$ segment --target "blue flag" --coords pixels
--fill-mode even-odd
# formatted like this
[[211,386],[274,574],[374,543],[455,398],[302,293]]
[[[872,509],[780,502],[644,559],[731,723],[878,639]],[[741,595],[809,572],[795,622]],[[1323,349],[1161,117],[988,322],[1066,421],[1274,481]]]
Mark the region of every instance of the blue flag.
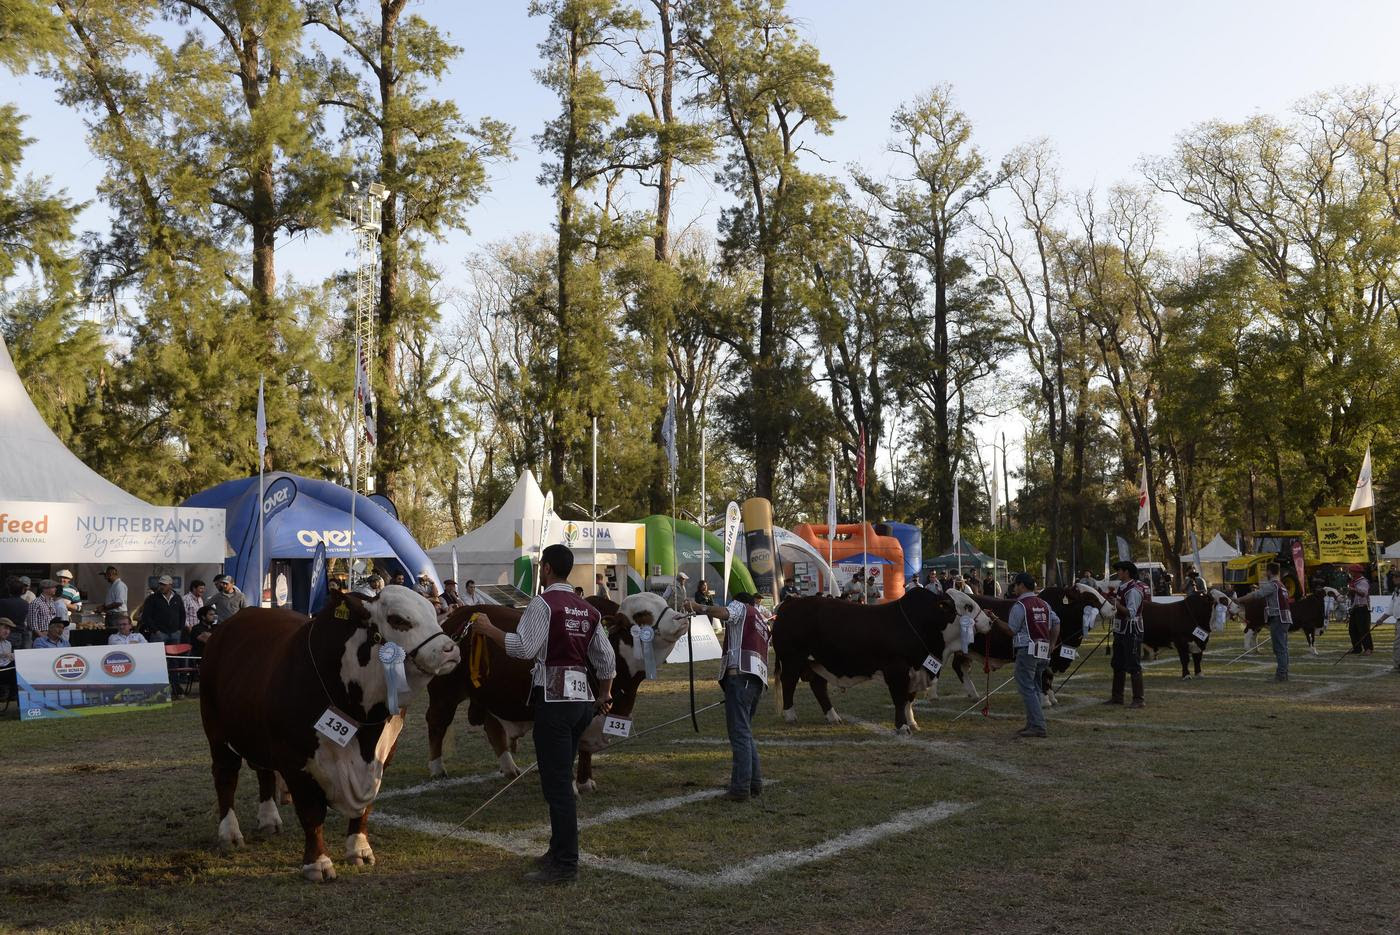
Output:
[[310,593],[308,603],[308,612],[311,616],[315,616],[325,603],[328,593],[328,564],[325,545],[324,541],[319,541],[313,558],[310,581]]

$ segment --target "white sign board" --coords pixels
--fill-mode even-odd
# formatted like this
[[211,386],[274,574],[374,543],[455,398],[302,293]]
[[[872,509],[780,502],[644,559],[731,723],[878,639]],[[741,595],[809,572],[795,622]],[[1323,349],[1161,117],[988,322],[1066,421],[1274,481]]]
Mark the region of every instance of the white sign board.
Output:
[[[722,648],[715,634],[709,617],[699,615],[691,617],[691,638],[695,662],[719,659],[723,656]],[[677,642],[665,661],[667,663],[687,663],[691,657],[686,639],[682,636]]]
[[226,550],[224,509],[162,507],[38,501],[0,501],[0,563],[197,564],[223,564]]
[[15,654],[20,716],[24,720],[54,718],[169,706],[172,702],[163,643],[18,650]]

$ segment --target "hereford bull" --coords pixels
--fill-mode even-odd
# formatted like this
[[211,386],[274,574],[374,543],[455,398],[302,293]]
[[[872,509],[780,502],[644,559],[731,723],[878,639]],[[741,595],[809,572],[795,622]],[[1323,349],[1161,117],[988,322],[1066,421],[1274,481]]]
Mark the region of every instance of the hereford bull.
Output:
[[1208,595],[1188,594],[1181,601],[1166,602],[1154,601],[1143,603],[1141,609],[1143,624],[1143,650],[1156,652],[1170,645],[1177,650],[1182,670],[1182,680],[1191,679],[1189,664],[1194,662],[1194,674],[1200,677],[1202,656],[1212,632],[1212,616],[1216,606],[1224,606],[1232,617],[1240,614],[1243,609],[1226,594],[1218,589],[1211,589]]
[[[468,701],[468,723],[483,728],[504,777],[515,777],[521,772],[514,759],[518,740],[530,729],[535,714],[530,699],[532,660],[513,659],[492,641],[474,638],[466,642],[468,661],[453,672],[429,683],[428,727],[429,769],[434,779],[447,776],[443,761],[443,743],[460,704]],[[602,621],[616,657],[617,670],[612,687],[612,717],[627,718],[633,715],[640,685],[646,676],[640,636],[642,627],[653,627],[653,658],[659,666],[687,631],[689,619],[674,612],[658,594],[630,594],[619,606],[604,598],[588,598],[589,602],[602,611],[610,605],[614,613],[605,614]],[[522,611],[497,605],[459,607],[443,622],[448,634],[460,635],[474,614],[482,613],[498,628],[514,633]],[[578,791],[596,790],[591,764],[592,756],[606,747],[610,739],[602,731],[603,717],[599,714],[590,725],[580,742],[576,779]]]
[[[1336,604],[1341,602],[1341,595],[1334,588],[1326,587],[1319,592],[1314,592],[1290,603],[1292,619],[1288,632],[1303,631],[1312,655],[1319,655],[1315,643],[1317,635],[1325,631],[1327,624],[1327,602],[1329,598]],[[1264,601],[1251,601],[1241,605],[1244,609],[1244,644],[1246,649],[1253,649],[1257,644],[1259,635],[1266,621]]]
[[376,598],[332,591],[323,610],[313,619],[286,609],[245,608],[218,627],[206,645],[200,669],[202,722],[210,748],[218,804],[220,844],[227,849],[244,843],[233,805],[240,769],[246,759],[259,782],[258,831],[276,833],[282,825],[276,802],[277,774],[284,780],[306,836],[301,875],[315,883],[336,878],[333,864],[324,847],[323,828],[328,805],[350,816],[345,855],[352,865],[375,863],[366,833],[367,819],[404,723],[403,709],[389,711],[385,669],[377,655],[381,644],[394,643],[404,650],[403,664],[411,691],[421,690],[430,678],[451,672],[461,658],[457,647],[440,629],[433,607],[425,597],[405,587],[387,586]]
[[796,721],[793,696],[799,678],[807,680],[829,723],[841,723],[828,695],[828,681],[844,688],[879,676],[884,679],[894,705],[896,731],[906,734],[919,728],[913,716],[913,699],[934,678],[923,665],[927,657],[942,660],[947,643],[961,639],[958,617],[964,613],[973,617],[975,629],[985,631],[991,624],[985,613],[967,595],[954,591],[942,595],[918,588],[909,590],[897,601],[874,605],[862,605],[828,597],[791,598],[783,603],[773,625],[774,675],[782,683],[782,714],[790,724]]
[[[1058,640],[1051,649],[1050,663],[1042,678],[1043,703],[1047,705],[1057,704],[1053,689],[1054,675],[1067,670],[1074,657],[1061,651],[1064,646],[1078,650],[1086,634],[1098,623],[1108,626],[1114,618],[1114,605],[1094,588],[1082,583],[1068,588],[1055,587],[1042,589],[1037,595],[1048,603],[1060,621]],[[1013,661],[1012,634],[1003,622],[1008,618],[1013,600],[977,596],[977,603],[998,621],[986,634],[977,634],[967,652],[953,660],[952,669],[970,698],[981,697],[970,674],[976,670],[993,671]]]

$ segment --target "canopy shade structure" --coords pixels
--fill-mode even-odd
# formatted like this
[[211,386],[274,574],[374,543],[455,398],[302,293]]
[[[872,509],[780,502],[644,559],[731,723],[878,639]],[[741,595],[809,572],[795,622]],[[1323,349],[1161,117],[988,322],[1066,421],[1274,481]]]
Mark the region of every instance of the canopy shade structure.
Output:
[[[960,566],[965,571],[973,570],[984,572],[993,570],[994,561],[992,557],[979,550],[964,538],[960,538],[955,548],[924,563],[925,569],[937,571],[948,570],[956,571]],[[1006,560],[997,560],[995,564],[997,573],[1004,573],[1007,568]]]
[[[308,569],[319,543],[325,542],[328,558],[347,558],[350,554],[350,517],[351,491],[335,483],[275,471],[265,475],[265,487],[270,491],[285,478],[295,485],[295,495],[270,511],[264,529],[263,562],[280,559],[307,563],[293,566],[293,589],[300,592],[302,585],[297,569]],[[238,587],[247,595],[261,594],[264,569],[257,569],[259,496],[259,479],[256,475],[219,484],[188,499],[184,506],[221,507],[226,511],[228,539],[233,555],[225,560],[224,572],[233,576]],[[425,573],[441,588],[433,563],[404,525],[368,497],[355,494],[355,558],[376,558],[392,572],[401,571],[411,580]],[[300,606],[299,593],[292,596],[293,606]]]
[[496,513],[481,526],[429,550],[428,555],[443,578],[451,577],[455,553],[460,586],[465,580],[515,586],[529,592],[533,590],[534,562],[542,545],[565,544],[575,553],[575,570],[569,580],[588,589],[595,574],[610,568],[617,574],[617,595],[636,593],[643,589],[640,564],[645,547],[643,527],[634,523],[596,523],[597,541],[594,549],[594,524],[587,520],[565,520],[551,510],[545,532],[549,542],[540,543],[541,521],[544,514],[545,495],[529,469],[522,472],[509,496]]
[[[1202,564],[1227,562],[1235,558],[1240,557],[1242,553],[1225,541],[1219,533],[1200,550],[1200,560]],[[1182,563],[1194,565],[1197,559],[1193,551],[1179,556]]]
[[[659,575],[671,576],[683,571],[691,576],[697,571],[702,560],[707,560],[707,578],[718,594],[753,593],[756,589],[751,574],[743,562],[736,543],[736,554],[731,568],[727,591],[720,585],[723,572],[724,548],[722,541],[712,533],[704,532],[706,549],[701,548],[701,529],[695,524],[685,520],[675,521],[675,551],[672,546],[672,518],[664,515],[651,515],[640,521],[646,529],[646,560],[648,573],[659,567]],[[698,580],[691,583],[691,590],[698,585]]]
[[51,430],[25,390],[2,336],[0,336],[0,428],[4,441],[0,448],[0,500],[19,500],[93,503],[116,506],[145,506],[145,502],[94,472],[68,449]]
[[1382,559],[1389,560],[1400,559],[1400,541],[1388,545],[1381,555]]

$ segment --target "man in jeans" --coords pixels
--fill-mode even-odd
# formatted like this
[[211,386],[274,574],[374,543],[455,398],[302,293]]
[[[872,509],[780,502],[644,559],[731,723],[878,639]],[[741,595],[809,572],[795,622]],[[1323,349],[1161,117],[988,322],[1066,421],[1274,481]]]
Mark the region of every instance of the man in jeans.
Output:
[[1264,605],[1266,621],[1271,637],[1272,649],[1276,659],[1275,681],[1283,682],[1288,680],[1289,660],[1288,635],[1289,619],[1287,615],[1288,605],[1287,595],[1280,580],[1281,566],[1274,561],[1266,565],[1266,580],[1254,591],[1237,601],[1241,604],[1262,601]]
[[[532,676],[533,735],[543,796],[548,806],[551,826],[550,849],[536,860],[538,869],[525,875],[527,881],[546,884],[575,881],[578,874],[578,827],[573,775],[574,761],[582,735],[597,712],[609,711],[616,659],[597,610],[575,594],[567,579],[574,565],[573,552],[557,543],[542,551],[539,576],[544,589],[526,606],[514,633],[505,633],[480,615],[470,626],[501,647],[511,658],[535,660]],[[586,675],[590,666],[598,682],[596,702]]]
[[1015,736],[1024,738],[1046,738],[1047,732],[1041,701],[1042,678],[1049,663],[1049,654],[1058,637],[1060,621],[1048,604],[1036,595],[1034,578],[1027,572],[1017,573],[1012,582],[1012,594],[1015,600],[1008,614],[1007,624],[1013,635],[1014,676],[1026,710],[1027,723]]
[[756,594],[737,594],[726,607],[708,606],[687,601],[687,608],[693,613],[703,614],[726,622],[725,650],[719,679],[725,698],[726,721],[733,757],[730,783],[724,799],[741,803],[762,794],[762,780],[758,753],[751,726],[762,693],[767,683],[767,661],[771,632],[767,622],[755,605]]

